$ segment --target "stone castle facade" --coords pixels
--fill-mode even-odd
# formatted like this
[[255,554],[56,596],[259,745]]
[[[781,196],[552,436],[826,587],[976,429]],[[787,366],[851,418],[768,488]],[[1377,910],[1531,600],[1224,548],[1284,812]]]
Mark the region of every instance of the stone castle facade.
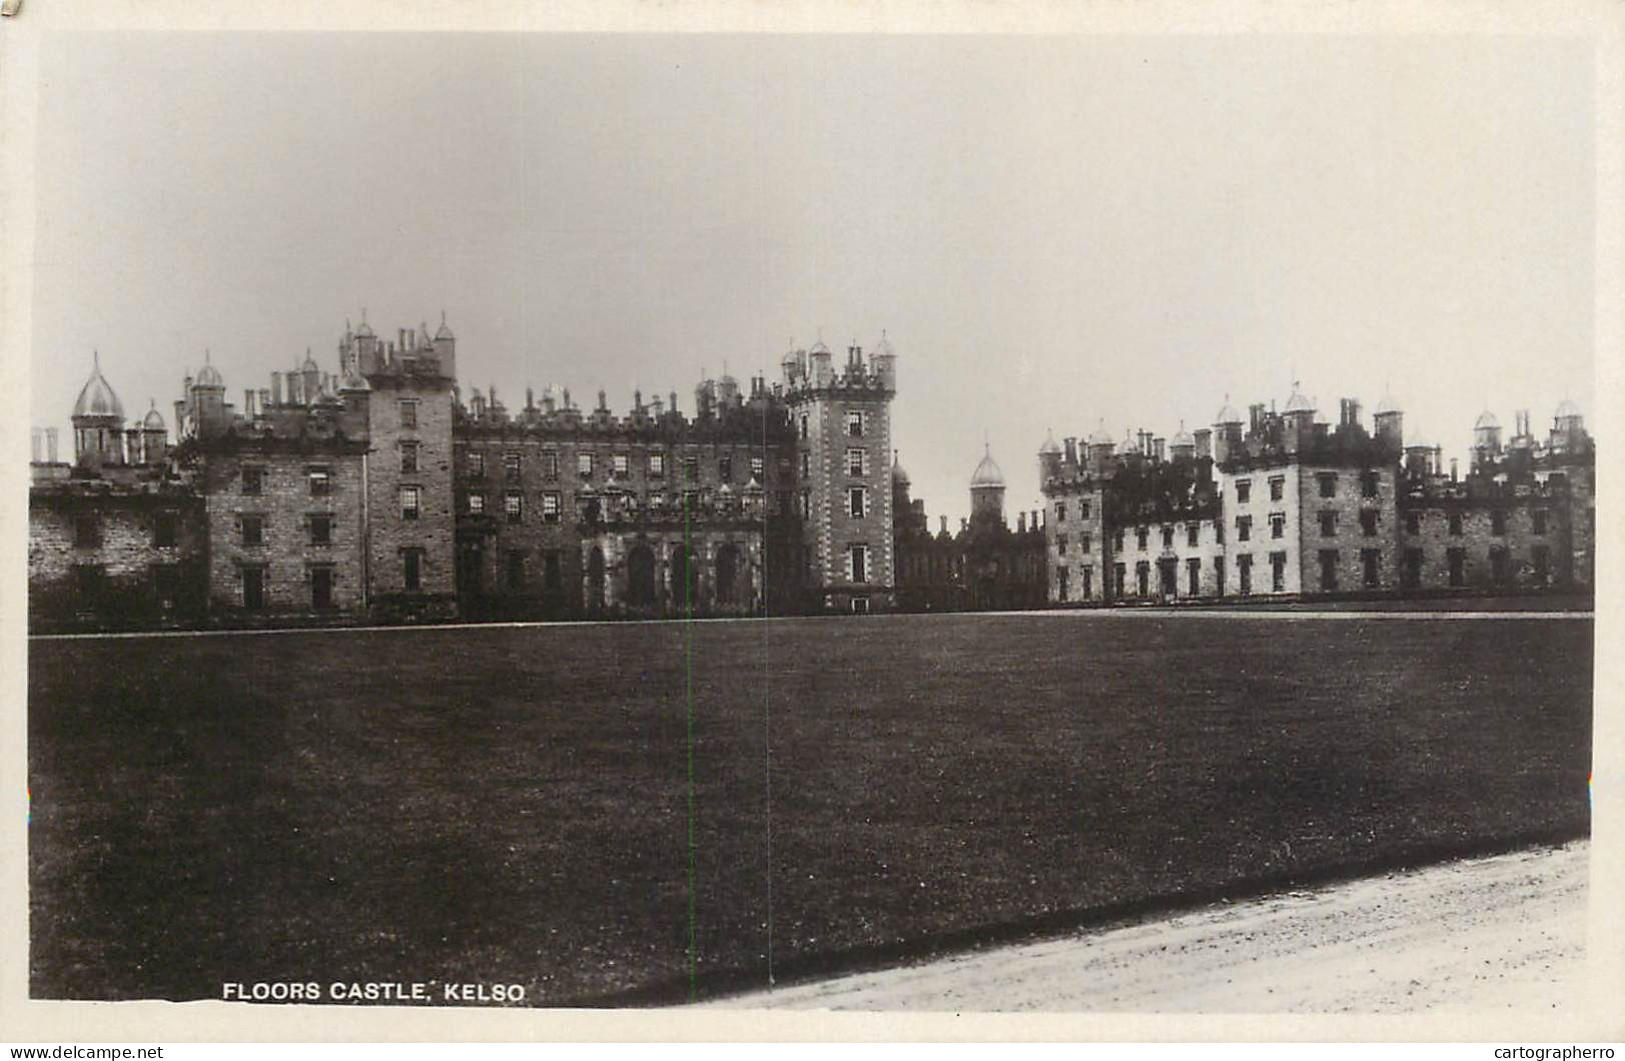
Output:
[[1142,431],[1119,446],[1101,429],[1080,441],[1047,439],[1038,454],[1046,514],[1048,600],[1056,604],[1237,598],[1529,591],[1554,587],[1591,588],[1595,561],[1595,451],[1578,408],[1565,400],[1544,440],[1531,433],[1528,412],[1519,412],[1514,435],[1503,444],[1498,420],[1486,411],[1475,424],[1470,466],[1463,475],[1454,460],[1446,473],[1437,448],[1404,444],[1402,411],[1389,399],[1379,405],[1369,429],[1362,423],[1359,401],[1343,399],[1335,426],[1320,420],[1312,403],[1296,390],[1280,413],[1255,404],[1246,419],[1226,402],[1210,429],[1176,433],[1170,441]]
[[492,388],[463,397],[457,382],[457,342],[449,327],[405,329],[386,342],[364,322],[340,337],[334,372],[310,357],[231,404],[220,372],[209,363],[182,383],[172,440],[156,404],[134,428],[97,362],[73,409],[74,459],[58,460],[54,431],[36,432],[30,508],[30,615],[37,625],[399,620],[709,615],[888,610],[896,605],[890,473],[890,404],[896,392],[896,356],[885,337],[869,355],[854,343],[841,366],[822,342],[784,356],[780,381],[751,378],[748,393],[728,374],[695,387],[693,416],[679,413],[676,393],[646,402],[640,392],[625,416],[611,412],[602,393],[591,411],[552,389],[510,413]]

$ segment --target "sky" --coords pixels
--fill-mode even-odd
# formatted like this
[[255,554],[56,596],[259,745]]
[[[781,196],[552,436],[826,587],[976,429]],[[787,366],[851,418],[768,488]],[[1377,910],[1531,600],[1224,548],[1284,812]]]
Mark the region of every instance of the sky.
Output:
[[366,318],[383,335],[445,315],[456,333],[462,387],[493,385],[512,409],[528,385],[564,384],[585,405],[603,388],[613,409],[675,389],[686,413],[700,374],[770,375],[790,345],[873,346],[884,330],[900,357],[892,431],[917,497],[957,526],[985,442],[1007,477],[1009,514],[1039,506],[1036,452],[1046,437],[1206,427],[1222,403],[1285,402],[1295,379],[1332,421],[1340,396],[1360,397],[1369,416],[1387,388],[1406,413],[1406,436],[1463,456],[1478,412],[1529,409],[1538,432],[1565,396],[1594,413],[1594,76],[1587,44],[1554,36],[718,36],[55,33],[40,51],[31,422],[64,429],[94,351],[132,419],[154,398],[168,421],[183,375],[209,355],[235,400],[312,351],[331,370],[344,324]]

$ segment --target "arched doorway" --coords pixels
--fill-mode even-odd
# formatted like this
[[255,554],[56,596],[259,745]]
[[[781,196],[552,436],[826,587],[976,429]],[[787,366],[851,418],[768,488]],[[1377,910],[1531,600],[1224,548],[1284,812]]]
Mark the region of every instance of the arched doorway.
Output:
[[655,560],[653,552],[647,545],[637,545],[628,553],[628,600],[631,605],[646,607],[654,604],[656,583],[655,572]]
[[588,561],[588,606],[591,611],[598,612],[603,610],[605,603],[605,561],[602,549],[595,546],[590,553]]
[[718,551],[716,557],[715,593],[718,604],[730,604],[737,603],[739,596],[739,549],[732,544],[722,546]]
[[698,580],[699,572],[699,560],[692,550],[680,547],[673,553],[670,582],[670,586],[673,608],[681,612],[686,612],[699,606]]

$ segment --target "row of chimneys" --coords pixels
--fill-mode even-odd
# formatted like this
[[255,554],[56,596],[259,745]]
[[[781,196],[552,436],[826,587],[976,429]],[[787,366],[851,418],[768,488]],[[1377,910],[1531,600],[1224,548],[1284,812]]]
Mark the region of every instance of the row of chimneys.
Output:
[[42,463],[42,450],[44,454],[43,461],[53,464],[58,463],[58,428],[51,427],[42,429],[37,427],[32,430],[32,463]]
[[[1030,521],[1028,512],[1022,511],[1017,513],[1017,532],[1021,533],[1026,531],[1029,526],[1036,530],[1041,526],[1040,517],[1040,510],[1031,510]],[[948,534],[948,517],[944,515],[939,515],[941,533]],[[968,517],[960,517],[960,528],[962,532],[968,529]]]

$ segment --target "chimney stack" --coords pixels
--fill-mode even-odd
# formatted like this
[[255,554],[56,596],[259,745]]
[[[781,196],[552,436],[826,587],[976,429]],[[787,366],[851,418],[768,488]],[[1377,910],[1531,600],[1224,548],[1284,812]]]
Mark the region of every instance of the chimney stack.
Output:
[[245,389],[245,399],[243,408],[245,417],[251,420],[256,416],[255,405],[256,392],[252,387]]
[[47,459],[49,463],[54,464],[58,463],[58,429],[54,427],[47,427],[45,432]]
[[32,463],[41,463],[43,455],[43,430],[40,428],[33,428],[31,434],[31,459]]
[[282,372],[272,372],[271,377],[271,396],[274,404],[280,406],[283,402]]
[[1067,464],[1077,464],[1077,452],[1076,437],[1069,437],[1064,440],[1064,459]]
[[948,531],[948,522],[946,514],[939,517],[940,521],[940,532],[945,535]]

